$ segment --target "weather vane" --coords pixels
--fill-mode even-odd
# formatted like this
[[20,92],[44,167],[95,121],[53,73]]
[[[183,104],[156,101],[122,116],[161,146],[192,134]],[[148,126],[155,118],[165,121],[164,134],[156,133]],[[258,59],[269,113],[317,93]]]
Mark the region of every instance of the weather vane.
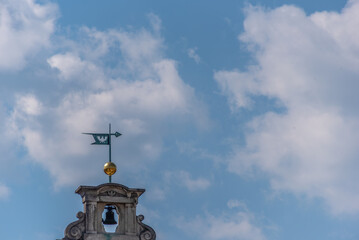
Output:
[[92,145],[109,145],[109,162],[105,163],[104,167],[104,171],[109,177],[109,183],[113,182],[112,181],[112,175],[115,174],[116,170],[117,170],[116,166],[111,160],[111,136],[119,137],[123,134],[119,133],[120,132],[111,133],[111,124],[109,124],[109,133],[84,133],[82,134],[92,135],[95,141],[95,142],[92,143]]

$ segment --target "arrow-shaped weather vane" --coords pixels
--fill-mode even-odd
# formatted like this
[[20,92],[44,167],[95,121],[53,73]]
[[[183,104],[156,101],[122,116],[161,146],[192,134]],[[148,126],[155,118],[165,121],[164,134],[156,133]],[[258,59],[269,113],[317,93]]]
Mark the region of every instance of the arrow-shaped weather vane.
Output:
[[111,136],[119,137],[119,136],[123,135],[119,132],[111,133],[111,124],[109,124],[109,133],[84,133],[82,134],[92,135],[95,141],[95,142],[92,143],[92,145],[109,145],[109,162],[107,162],[104,166],[104,171],[109,177],[109,181],[111,184],[112,179],[112,175],[116,172],[116,166],[111,160]]

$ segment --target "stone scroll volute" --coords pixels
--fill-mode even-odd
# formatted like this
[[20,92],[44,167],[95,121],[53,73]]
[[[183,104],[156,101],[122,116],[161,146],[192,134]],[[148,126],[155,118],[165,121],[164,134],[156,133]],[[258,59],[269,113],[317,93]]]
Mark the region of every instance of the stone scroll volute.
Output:
[[78,212],[76,216],[79,220],[69,224],[66,229],[65,232],[65,238],[62,239],[64,240],[81,240],[83,239],[83,235],[85,231],[85,214],[82,212]]

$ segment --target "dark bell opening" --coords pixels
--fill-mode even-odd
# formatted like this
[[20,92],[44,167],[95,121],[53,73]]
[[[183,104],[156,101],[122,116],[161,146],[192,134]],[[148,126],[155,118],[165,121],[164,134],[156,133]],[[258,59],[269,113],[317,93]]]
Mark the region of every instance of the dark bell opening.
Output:
[[113,225],[117,224],[113,210],[116,208],[111,206],[106,206],[105,209],[107,210],[106,215],[106,216],[105,220],[102,220],[103,224],[109,225]]

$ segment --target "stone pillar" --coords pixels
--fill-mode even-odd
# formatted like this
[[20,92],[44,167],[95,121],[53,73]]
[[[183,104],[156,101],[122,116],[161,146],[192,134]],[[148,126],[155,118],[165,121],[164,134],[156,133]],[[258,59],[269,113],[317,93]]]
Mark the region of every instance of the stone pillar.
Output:
[[125,209],[123,204],[117,204],[116,207],[117,207],[116,209],[118,216],[118,225],[116,229],[116,233],[123,234],[127,233],[126,232],[126,228],[125,213]]
[[106,204],[107,203],[98,203],[97,206],[97,220],[95,221],[96,227],[96,228],[97,233],[105,233],[104,224],[103,226],[102,219],[102,214],[104,211]]
[[128,235],[132,235],[136,234],[136,214],[134,206],[134,204],[125,204],[125,209],[127,217],[127,221],[126,234]]
[[96,202],[86,202],[85,204],[86,222],[86,228],[88,233],[95,233],[97,232],[96,223],[97,216],[95,215],[96,211]]

